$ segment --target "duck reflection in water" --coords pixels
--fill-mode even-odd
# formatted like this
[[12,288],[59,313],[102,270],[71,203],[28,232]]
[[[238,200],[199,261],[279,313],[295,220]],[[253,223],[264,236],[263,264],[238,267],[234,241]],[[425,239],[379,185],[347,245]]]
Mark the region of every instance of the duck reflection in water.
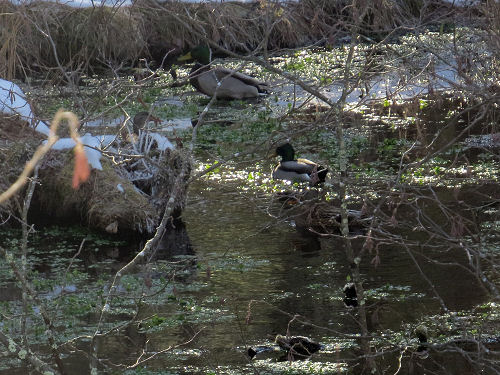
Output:
[[185,225],[180,218],[177,218],[172,220],[168,223],[165,231],[156,248],[152,258],[154,260],[172,260],[180,258],[184,256],[190,257],[191,256],[195,256],[195,252],[193,248],[188,234]]
[[286,336],[277,334],[274,342],[279,348],[275,345],[265,346],[259,346],[252,348],[248,348],[247,353],[251,359],[258,355],[273,353],[281,353],[286,352],[286,354],[282,355],[278,358],[278,361],[300,360],[309,358],[311,355],[324,348],[322,344],[315,342],[309,338],[304,336]]
[[298,231],[294,233],[290,241],[293,248],[294,249],[301,252],[303,257],[307,258],[316,256],[319,254],[319,250],[321,250],[321,244],[317,236],[312,236],[306,232]]
[[[168,261],[172,266],[172,276],[175,276],[175,280],[179,282],[189,282],[196,277],[197,271],[197,264],[196,255],[187,232],[185,225],[179,217],[169,222],[163,235],[153,253],[148,260],[148,262],[161,261]],[[156,274],[152,274],[151,278],[162,277],[166,277],[163,271]]]

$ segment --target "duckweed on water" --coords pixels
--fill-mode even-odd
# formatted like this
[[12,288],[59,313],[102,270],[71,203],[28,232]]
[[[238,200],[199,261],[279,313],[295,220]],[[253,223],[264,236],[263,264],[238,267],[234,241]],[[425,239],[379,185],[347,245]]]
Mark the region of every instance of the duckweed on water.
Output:
[[408,299],[417,299],[425,297],[425,294],[421,293],[411,292],[411,286],[404,286],[392,285],[388,284],[378,288],[370,289],[365,290],[365,296],[373,300],[383,300],[404,301]]
[[273,374],[277,372],[281,374],[297,375],[318,374],[339,374],[347,372],[347,364],[343,363],[330,362],[324,361],[320,362],[306,361],[298,361],[290,362],[286,361],[280,362],[256,361],[255,366],[259,369],[259,373],[264,374]]
[[[472,341],[477,340],[486,343],[490,342],[494,343],[498,338],[498,332],[495,325],[500,317],[498,306],[494,303],[488,303],[477,307],[472,311],[456,311],[438,315],[431,316],[427,316],[418,323],[426,327],[429,334],[429,341],[433,344],[442,344],[456,339],[459,341],[465,337],[469,337]],[[411,331],[416,327],[410,326],[405,329]]]
[[[79,243],[79,236],[86,239],[85,254],[87,247],[94,249],[95,244],[104,251],[108,248],[114,248],[118,245],[123,245],[123,241],[104,236],[86,233],[83,229],[77,231],[59,227],[50,227],[31,236],[31,242],[37,250],[30,252],[29,262],[35,267],[39,264],[44,264],[51,268],[51,274],[41,273],[35,269],[30,272],[29,278],[45,305],[46,310],[51,314],[57,327],[61,328],[61,340],[64,336],[69,339],[78,334],[93,334],[96,312],[102,308],[108,284],[101,279],[91,275],[93,268],[101,272],[103,268],[113,266],[114,262],[106,257],[102,262],[97,261],[86,269],[81,259],[73,260],[73,267],[68,269],[68,259],[75,254]],[[111,321],[128,320],[137,313],[137,302],[141,300],[145,291],[154,295],[154,298],[148,300],[148,305],[160,304],[164,305],[166,301],[177,302],[173,304],[183,314],[177,314],[175,320],[179,325],[188,322],[197,323],[208,322],[216,319],[233,318],[219,308],[199,307],[193,299],[169,299],[177,284],[177,293],[202,287],[194,284],[184,286],[168,279],[154,279],[150,290],[146,289],[142,275],[127,274],[123,276],[113,301],[114,308],[107,313]],[[33,306],[33,321],[38,323],[31,326],[29,333],[33,335],[32,343],[45,343],[47,339],[38,306]],[[8,316],[19,314],[22,308],[20,301],[9,302],[5,301],[0,304],[0,313]],[[6,232],[4,245],[13,249],[20,244],[12,236],[19,235],[18,231]],[[180,268],[180,264],[170,265],[170,270],[167,263],[160,264],[158,271],[168,273]],[[17,323],[13,318],[2,322],[2,329],[14,331]],[[14,288],[8,276],[3,275],[2,280],[4,288]],[[11,271],[2,264],[2,272],[8,275]],[[113,328],[114,323],[107,323],[104,327]],[[50,246],[55,244],[55,250]],[[63,330],[68,327],[71,331]]]

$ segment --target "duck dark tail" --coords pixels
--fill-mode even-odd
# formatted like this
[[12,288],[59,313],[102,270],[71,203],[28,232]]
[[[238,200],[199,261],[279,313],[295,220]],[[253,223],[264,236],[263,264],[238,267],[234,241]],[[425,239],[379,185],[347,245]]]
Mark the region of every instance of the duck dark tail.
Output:
[[317,171],[319,182],[324,183],[326,179],[327,174],[329,170],[326,168],[320,165],[319,167],[318,165],[318,173]]

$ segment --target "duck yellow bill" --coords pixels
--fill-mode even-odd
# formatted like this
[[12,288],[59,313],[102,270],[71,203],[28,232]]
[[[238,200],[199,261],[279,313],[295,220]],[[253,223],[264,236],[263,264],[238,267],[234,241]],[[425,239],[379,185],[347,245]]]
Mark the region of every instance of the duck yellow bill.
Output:
[[188,53],[184,55],[179,57],[178,60],[179,61],[187,61],[192,59],[192,57],[191,52],[188,52]]

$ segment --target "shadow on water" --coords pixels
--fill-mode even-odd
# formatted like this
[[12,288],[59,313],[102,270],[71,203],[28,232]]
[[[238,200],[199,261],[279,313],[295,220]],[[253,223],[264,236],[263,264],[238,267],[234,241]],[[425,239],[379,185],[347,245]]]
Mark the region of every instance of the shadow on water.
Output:
[[153,260],[157,260],[161,259],[166,260],[171,260],[181,256],[195,256],[195,252],[192,245],[185,225],[183,221],[179,219],[175,219],[167,225],[166,230],[153,254],[151,258]]

